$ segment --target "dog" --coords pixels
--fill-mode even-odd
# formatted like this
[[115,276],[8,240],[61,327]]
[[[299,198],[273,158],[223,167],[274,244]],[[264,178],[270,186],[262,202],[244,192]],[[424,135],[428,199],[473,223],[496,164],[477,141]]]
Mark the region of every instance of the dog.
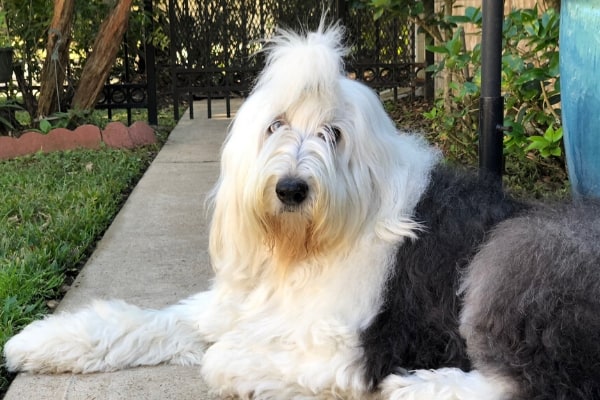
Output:
[[398,132],[375,93],[361,83],[347,78],[344,72],[344,30],[339,24],[323,25],[315,32],[280,31],[266,43],[266,66],[235,117],[222,150],[221,173],[209,200],[212,213],[209,248],[215,276],[211,289],[162,310],[147,310],[119,301],[97,301],[76,313],[59,313],[32,323],[6,343],[4,353],[9,371],[91,373],[163,363],[200,366],[203,378],[220,396],[247,399],[413,399],[421,400],[600,399],[600,206],[588,200],[566,205],[536,205],[512,199],[493,181],[447,166],[437,150],[416,134]]

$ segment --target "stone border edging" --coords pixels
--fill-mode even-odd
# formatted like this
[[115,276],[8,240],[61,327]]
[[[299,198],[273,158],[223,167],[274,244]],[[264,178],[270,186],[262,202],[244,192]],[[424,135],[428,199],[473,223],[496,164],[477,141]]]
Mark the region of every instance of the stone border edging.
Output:
[[61,151],[79,148],[94,149],[99,149],[102,143],[111,148],[124,148],[131,149],[137,147],[156,143],[157,140],[153,128],[144,122],[138,121],[128,127],[120,122],[109,122],[103,131],[99,127],[90,124],[82,125],[73,130],[62,128],[52,129],[47,135],[36,132],[26,132],[18,138],[4,136],[0,136],[0,160],[4,160],[39,152],[47,153],[55,151]]

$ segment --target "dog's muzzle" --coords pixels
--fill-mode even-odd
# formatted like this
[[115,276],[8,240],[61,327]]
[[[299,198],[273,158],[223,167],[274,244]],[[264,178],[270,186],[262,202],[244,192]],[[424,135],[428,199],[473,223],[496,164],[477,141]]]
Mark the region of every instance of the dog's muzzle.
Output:
[[278,198],[284,204],[288,206],[296,206],[301,204],[308,196],[309,186],[305,181],[299,178],[283,178],[277,182],[275,190]]

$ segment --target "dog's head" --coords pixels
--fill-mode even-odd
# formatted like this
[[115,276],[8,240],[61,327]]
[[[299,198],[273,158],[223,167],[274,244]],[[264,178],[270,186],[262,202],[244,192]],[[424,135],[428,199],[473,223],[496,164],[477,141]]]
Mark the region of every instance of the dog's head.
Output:
[[411,219],[413,209],[427,184],[429,170],[438,156],[417,137],[398,133],[375,93],[362,84],[347,78],[343,70],[345,49],[342,45],[343,30],[339,25],[304,34],[282,31],[267,43],[267,63],[251,94],[238,111],[223,149],[220,178],[213,194],[214,212],[211,234],[211,253],[216,270],[233,269],[243,279],[270,268],[280,270],[321,257],[340,257],[373,239],[395,242],[414,234],[416,225]]

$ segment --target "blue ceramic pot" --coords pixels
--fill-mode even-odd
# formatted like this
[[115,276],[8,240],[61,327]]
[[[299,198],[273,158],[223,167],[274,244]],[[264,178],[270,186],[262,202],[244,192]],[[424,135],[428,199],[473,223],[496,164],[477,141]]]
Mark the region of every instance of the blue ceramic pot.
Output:
[[564,140],[569,178],[571,182],[573,195],[577,197],[600,197],[600,0],[563,0],[561,5],[560,44],[561,99]]

